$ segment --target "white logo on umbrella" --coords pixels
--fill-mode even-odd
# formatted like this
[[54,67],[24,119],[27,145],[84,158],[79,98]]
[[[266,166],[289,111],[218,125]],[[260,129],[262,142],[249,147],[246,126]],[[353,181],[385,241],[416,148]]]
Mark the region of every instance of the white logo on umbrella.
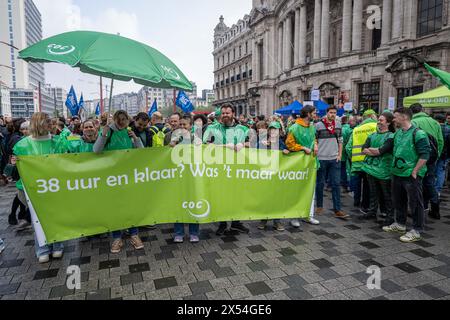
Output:
[[[205,218],[209,216],[210,212],[210,203],[206,200],[200,200],[200,201],[196,203],[192,201],[191,202],[187,202],[187,201],[182,204],[183,209],[187,209],[187,212],[193,217],[199,219]],[[204,213],[200,214],[195,214],[190,210],[197,209],[201,209],[203,208],[203,204],[206,204],[206,209]]]
[[162,65],[161,64],[161,68],[170,76],[177,80],[180,80],[181,78],[180,76],[176,71],[169,67]]
[[48,53],[54,55],[66,55],[71,53],[75,51],[76,47],[72,45],[66,46],[55,44],[50,44],[47,48]]

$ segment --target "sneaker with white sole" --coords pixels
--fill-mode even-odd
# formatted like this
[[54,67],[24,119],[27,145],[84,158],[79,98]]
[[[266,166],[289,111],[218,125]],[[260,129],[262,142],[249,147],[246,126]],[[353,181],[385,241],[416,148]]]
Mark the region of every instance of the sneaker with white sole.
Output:
[[301,227],[301,223],[300,220],[296,219],[290,221],[292,227],[293,226],[295,228],[299,228]]
[[134,235],[136,236],[131,236],[131,237],[130,241],[135,250],[141,250],[145,247],[142,241],[138,235]]
[[54,251],[52,254],[52,258],[57,259],[61,259],[63,256],[63,251]]
[[284,225],[280,222],[275,222],[274,225],[274,229],[279,232],[281,232],[285,231],[285,229]]
[[44,264],[49,262],[50,258],[50,256],[48,255],[42,255],[44,256],[40,256],[38,259],[40,264]]
[[411,231],[407,233],[403,236],[399,240],[405,243],[411,243],[416,242],[422,240],[422,238],[419,232],[415,231],[416,230],[411,230]]
[[183,243],[184,241],[184,237],[182,236],[175,236],[174,239],[174,243]]
[[320,225],[320,221],[316,220],[318,219],[312,218],[308,218],[310,219],[306,219],[302,220],[309,224],[314,225]]
[[190,235],[190,243],[198,243],[200,240],[198,236],[196,235]]
[[111,252],[112,254],[116,254],[120,253],[124,245],[124,243],[122,239],[118,239],[114,241],[111,246]]
[[398,233],[405,234],[406,232],[406,226],[403,226],[397,223],[394,223],[389,226],[383,227],[383,231],[385,232],[392,233]]

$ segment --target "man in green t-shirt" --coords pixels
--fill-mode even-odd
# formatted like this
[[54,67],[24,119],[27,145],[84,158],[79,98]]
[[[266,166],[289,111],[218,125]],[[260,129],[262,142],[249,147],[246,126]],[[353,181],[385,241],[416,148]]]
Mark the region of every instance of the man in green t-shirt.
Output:
[[[422,182],[427,172],[427,162],[430,156],[431,149],[429,140],[427,134],[423,131],[415,127],[412,123],[412,111],[407,108],[400,108],[395,111],[395,121],[396,125],[399,129],[394,136],[394,146],[392,168],[393,181],[392,184],[392,193],[395,210],[395,223],[382,229],[386,232],[396,232],[404,234],[400,239],[402,242],[409,243],[422,240],[421,235],[424,228],[424,207]],[[408,206],[411,212],[413,220],[413,227],[410,232],[406,233],[406,227]]]
[[[239,152],[245,147],[245,143],[248,142],[248,128],[241,125],[235,120],[235,109],[232,105],[226,104],[221,107],[221,120],[208,126],[204,134],[203,141],[204,144],[212,144],[224,147]],[[242,233],[249,233],[250,230],[239,221],[233,221],[231,224],[230,230]],[[228,226],[227,222],[220,222],[216,235],[221,236],[227,233]]]

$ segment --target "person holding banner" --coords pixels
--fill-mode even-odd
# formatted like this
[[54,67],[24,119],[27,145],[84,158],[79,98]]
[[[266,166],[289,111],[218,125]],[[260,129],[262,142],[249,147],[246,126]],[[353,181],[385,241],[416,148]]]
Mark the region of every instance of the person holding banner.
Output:
[[[104,127],[99,137],[94,145],[93,150],[96,154],[106,151],[125,150],[134,148],[136,149],[140,149],[144,148],[141,139],[137,137],[135,133],[128,127],[130,123],[130,118],[126,111],[120,110],[115,113],[113,117],[113,123]],[[116,231],[112,233],[113,241],[111,248],[111,253],[116,254],[120,253],[124,245],[122,238],[122,231]],[[138,228],[132,228],[128,230],[131,237],[131,243],[136,250],[140,250],[144,248],[144,246],[138,234]]]
[[93,152],[95,142],[97,141],[98,135],[98,131],[95,125],[94,120],[91,119],[84,121],[81,127],[82,131],[82,136],[79,140],[75,140],[69,141],[68,148],[68,153],[89,153]]
[[[23,139],[14,146],[14,154],[19,162],[20,157],[33,155],[34,156],[46,155],[59,153],[58,149],[57,142],[52,136],[50,132],[52,128],[52,121],[47,114],[38,112],[34,114],[31,119],[30,126],[30,136]],[[60,259],[63,255],[64,245],[61,243],[55,243],[51,245],[45,245],[40,248],[37,239],[35,241],[35,251],[40,263],[49,263],[50,255],[55,259]],[[19,200],[28,208],[23,182],[19,180],[16,185],[19,190]]]
[[[258,149],[275,150],[279,150],[285,155],[291,154],[286,146],[284,141],[281,136],[282,128],[281,124],[277,121],[273,121],[268,127],[267,140],[260,140],[258,145]],[[273,219],[273,227],[276,231],[281,232],[285,231],[285,228],[283,224],[280,219]],[[262,220],[258,228],[260,230],[266,230],[267,228],[268,220]],[[260,144],[264,146],[264,148],[260,148]]]
[[[221,107],[221,121],[210,125],[206,130],[202,141],[206,144],[214,144],[218,146],[223,146],[236,152],[240,151],[245,147],[245,143],[248,142],[248,129],[239,124],[235,119],[235,109],[231,104],[226,104]],[[231,230],[243,233],[249,233],[250,230],[239,221],[233,221],[230,228]],[[217,236],[221,236],[226,233],[228,226],[227,222],[221,222],[216,233]]]
[[[172,140],[169,146],[173,148],[179,145],[188,145],[194,143],[194,134],[192,131],[192,119],[188,116],[184,116],[180,122],[180,129],[175,132],[172,136]],[[185,235],[185,225],[177,222],[174,226],[175,234],[174,239],[174,243],[183,243]],[[191,243],[197,243],[200,241],[199,236],[199,232],[200,224],[189,224],[189,237]]]
[[[312,106],[306,106],[301,110],[300,119],[296,120],[295,124],[290,127],[286,143],[286,145],[290,152],[303,152],[307,155],[312,155],[317,158],[318,150],[318,146],[316,138],[316,131],[314,125],[311,124],[316,115],[316,108]],[[314,217],[314,197],[312,200],[309,223],[316,225],[320,223]],[[301,225],[298,219],[291,220],[291,225],[296,228],[300,228]]]

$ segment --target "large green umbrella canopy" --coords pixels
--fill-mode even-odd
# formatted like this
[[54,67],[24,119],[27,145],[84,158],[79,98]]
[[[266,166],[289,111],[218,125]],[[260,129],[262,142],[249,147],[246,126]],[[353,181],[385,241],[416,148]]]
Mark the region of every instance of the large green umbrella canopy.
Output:
[[450,89],[450,73],[447,72],[436,68],[432,67],[426,63],[424,64],[426,68],[431,74],[439,79],[443,85]]
[[450,108],[450,90],[445,85],[440,87],[415,96],[408,97],[404,99],[404,106],[409,107],[414,104],[417,103],[421,104],[424,108]]
[[132,81],[145,86],[160,88],[174,88],[183,90],[192,91],[192,86],[188,79],[172,61],[157,50],[145,44],[117,35],[86,31],[74,31],[47,38],[19,52],[19,58],[23,59],[28,62],[37,62],[42,63],[53,62],[66,64],[78,68],[82,72],[121,81]]

